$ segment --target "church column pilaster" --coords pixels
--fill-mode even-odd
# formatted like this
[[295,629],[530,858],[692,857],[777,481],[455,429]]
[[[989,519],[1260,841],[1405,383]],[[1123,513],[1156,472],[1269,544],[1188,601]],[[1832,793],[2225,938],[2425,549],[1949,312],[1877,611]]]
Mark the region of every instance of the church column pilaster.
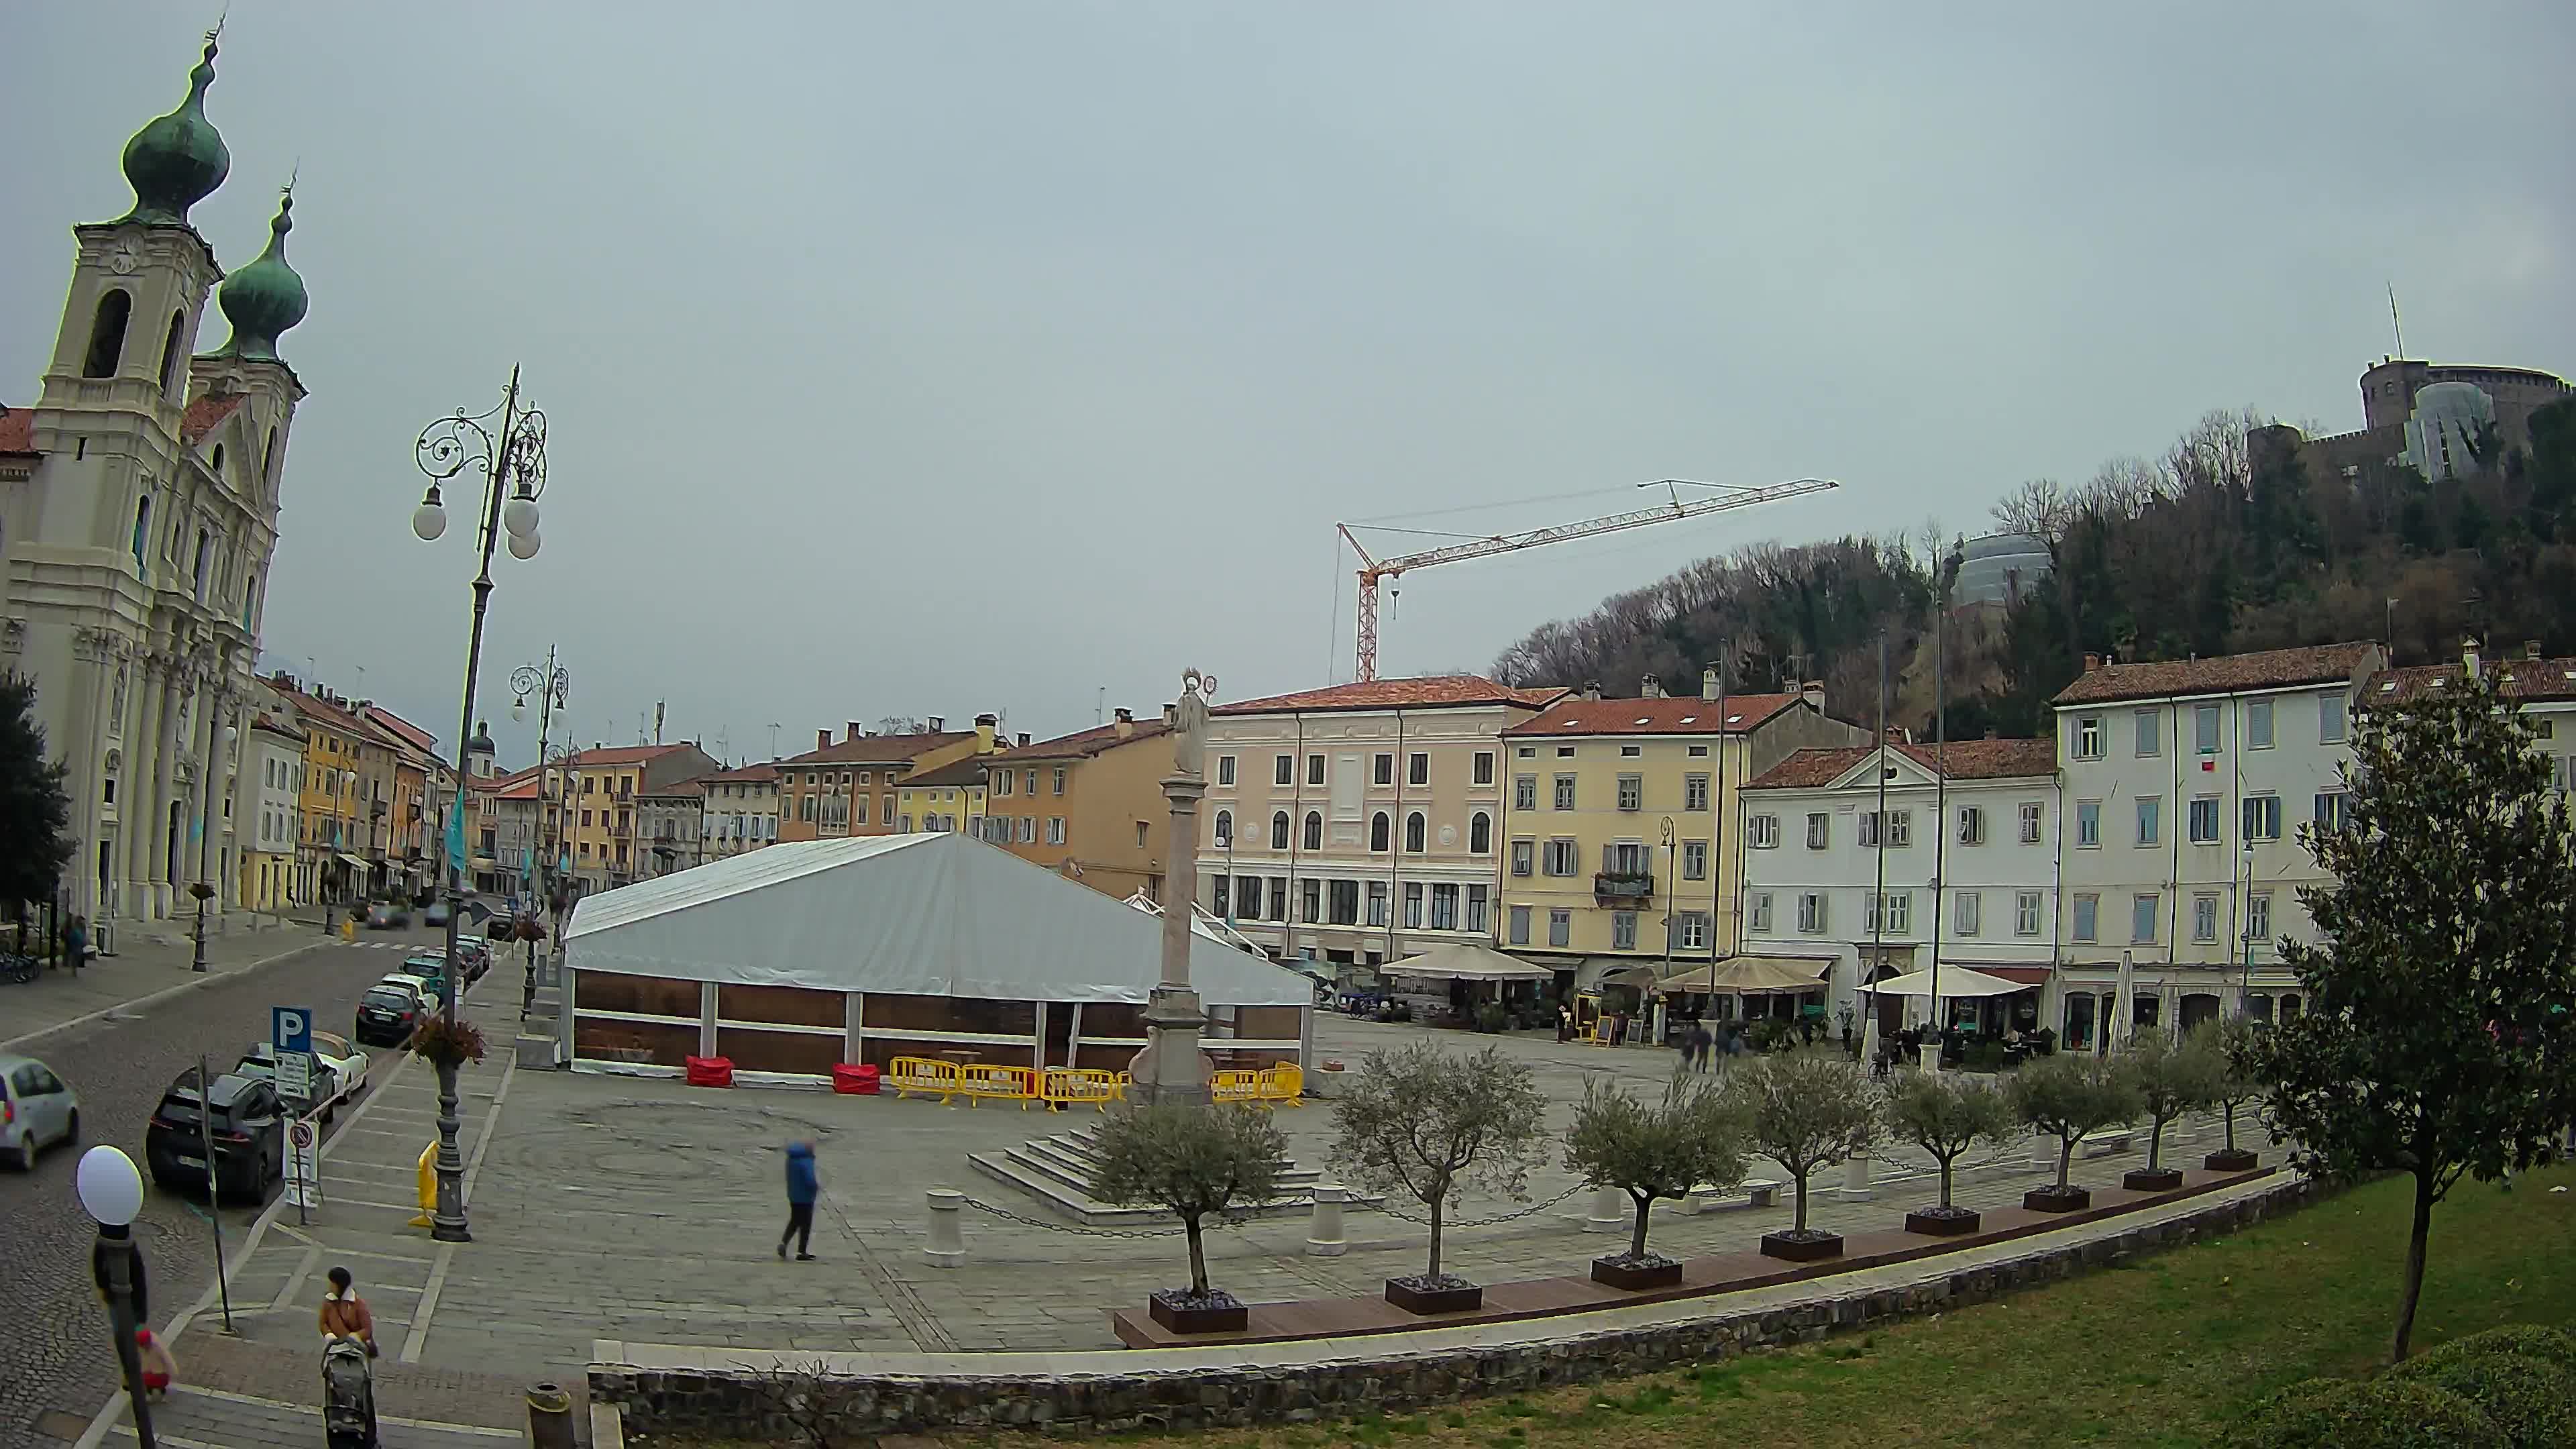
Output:
[[158,846],[161,830],[153,788],[155,757],[169,703],[168,684],[161,658],[145,652],[135,660],[141,683],[141,700],[128,736],[121,782],[120,817],[126,848],[122,909],[130,919],[151,919],[151,859]]

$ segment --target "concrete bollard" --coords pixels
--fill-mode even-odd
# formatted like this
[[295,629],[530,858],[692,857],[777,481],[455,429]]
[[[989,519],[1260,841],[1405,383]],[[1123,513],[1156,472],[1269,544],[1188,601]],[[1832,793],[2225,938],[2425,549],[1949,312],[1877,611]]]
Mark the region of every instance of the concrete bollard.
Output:
[[1320,1184],[1314,1188],[1309,1236],[1306,1241],[1306,1253],[1315,1256],[1341,1256],[1348,1248],[1345,1227],[1345,1204],[1349,1191],[1341,1185]]
[[962,1235],[963,1194],[953,1190],[932,1188],[927,1194],[930,1217],[930,1240],[924,1254],[934,1266],[948,1268],[961,1266],[966,1256]]
[[1626,1193],[1617,1187],[1603,1187],[1596,1192],[1584,1223],[1584,1231],[1594,1233],[1616,1232],[1631,1226],[1631,1206]]
[[1867,1201],[1875,1199],[1875,1192],[1872,1179],[1872,1161],[1867,1152],[1853,1155],[1846,1163],[1845,1182],[1838,1196],[1844,1201]]
[[528,1387],[525,1396],[528,1414],[529,1443],[537,1449],[574,1449],[577,1443],[570,1394],[553,1382],[539,1382]]
[[2053,1178],[2057,1168],[2061,1142],[2053,1136],[2033,1134],[2030,1164],[2033,1169],[2048,1174]]

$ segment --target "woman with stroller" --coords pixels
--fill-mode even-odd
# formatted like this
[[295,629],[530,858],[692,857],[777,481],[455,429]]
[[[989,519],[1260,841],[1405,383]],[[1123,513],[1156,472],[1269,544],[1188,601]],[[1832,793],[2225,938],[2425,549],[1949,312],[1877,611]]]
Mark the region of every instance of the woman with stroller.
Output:
[[376,1449],[378,1438],[369,1361],[377,1356],[371,1313],[364,1299],[354,1291],[352,1275],[346,1267],[334,1266],[327,1275],[331,1286],[319,1310],[318,1325],[324,1341],[325,1428],[330,1449]]

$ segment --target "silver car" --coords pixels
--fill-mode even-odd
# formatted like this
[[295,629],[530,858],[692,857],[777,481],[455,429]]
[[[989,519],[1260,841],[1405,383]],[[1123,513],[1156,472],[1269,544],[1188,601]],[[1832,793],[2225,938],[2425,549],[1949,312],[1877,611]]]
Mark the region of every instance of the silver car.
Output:
[[41,1061],[25,1056],[0,1056],[0,1154],[14,1159],[13,1165],[22,1171],[33,1171],[40,1150],[50,1143],[76,1143],[80,1129],[79,1101],[77,1095]]

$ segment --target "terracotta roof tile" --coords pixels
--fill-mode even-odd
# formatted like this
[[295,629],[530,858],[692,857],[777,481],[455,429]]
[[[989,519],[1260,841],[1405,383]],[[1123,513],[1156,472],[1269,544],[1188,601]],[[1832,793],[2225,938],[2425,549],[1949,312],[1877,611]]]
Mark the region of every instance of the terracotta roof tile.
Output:
[[[1921,743],[1900,743],[1891,747],[1931,772],[1945,768],[1950,780],[2019,778],[2045,776],[2055,773],[2055,738],[2043,739],[2008,739],[1953,741],[1942,747]],[[1831,782],[1875,753],[1874,745],[1800,749],[1748,783],[1744,789],[1818,788]]]
[[972,732],[947,731],[934,733],[863,735],[778,761],[780,767],[846,763],[883,763],[907,761],[919,755],[975,738]]
[[1543,706],[1567,693],[1560,687],[1515,688],[1478,675],[1445,675],[1357,682],[1224,704],[1211,711],[1220,715],[1519,704],[1534,707]]
[[565,763],[577,768],[596,768],[647,763],[664,755],[688,747],[682,744],[667,744],[624,747],[597,747],[579,752]]
[[1121,745],[1165,736],[1170,728],[1161,718],[1134,721],[1130,732],[1122,737],[1114,723],[997,752],[988,758],[1004,762],[1036,761],[1089,758]]
[[2106,664],[2075,679],[2051,701],[2059,706],[2311,685],[2349,679],[2377,656],[2378,645],[2366,641],[2275,650],[2191,660]]
[[183,441],[193,446],[240,408],[246,400],[246,394],[232,393],[201,396],[190,403],[183,415],[181,429]]
[[635,793],[638,798],[652,798],[693,796],[702,797],[705,793],[705,781],[700,779],[676,782],[659,788],[651,789],[638,788]]
[[776,783],[778,775],[778,765],[773,762],[763,762],[744,766],[705,777],[708,783]]
[[987,756],[959,760],[922,774],[906,777],[898,782],[900,788],[974,787],[986,784],[985,760],[993,757]]
[[1589,700],[1569,696],[1548,705],[1540,714],[1501,732],[1512,737],[1546,737],[1566,735],[1653,735],[1739,733],[1752,729],[1800,701],[1797,694],[1730,695],[1725,702],[1722,722],[1718,703],[1695,697],[1633,698]]
[[[2501,679],[2500,690],[2507,698],[2544,701],[2576,700],[2576,658],[2559,657],[2538,659],[2518,658],[2482,661],[2481,674],[2491,679]],[[2449,688],[2466,676],[2463,662],[2385,670],[2374,677],[2361,696],[2364,705],[2399,702],[2436,693],[2437,688]]]
[[0,455],[23,455],[34,456],[36,452],[32,438],[32,411],[24,408],[0,409]]

